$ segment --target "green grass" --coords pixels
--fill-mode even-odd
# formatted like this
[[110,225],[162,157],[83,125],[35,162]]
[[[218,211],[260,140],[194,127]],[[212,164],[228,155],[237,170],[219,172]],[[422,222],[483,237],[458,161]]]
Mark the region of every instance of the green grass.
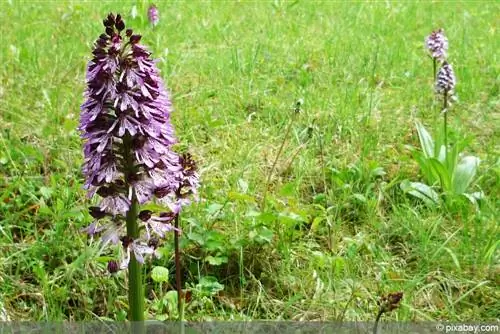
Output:
[[[137,2],[138,17],[129,17],[134,2],[26,2],[2,1],[0,15],[0,62],[0,305],[13,320],[57,320],[124,319],[127,308],[125,275],[109,276],[105,270],[107,254],[78,231],[92,219],[86,214],[87,201],[83,189],[81,141],[76,130],[91,46],[102,30],[102,19],[109,11],[119,12],[161,61],[159,66],[171,92],[176,111],[171,117],[181,142],[197,157],[202,175],[201,201],[182,214],[185,282],[193,297],[186,307],[186,319],[374,320],[380,296],[392,291],[404,291],[402,306],[388,317],[399,320],[496,320],[500,319],[499,260],[499,122],[498,2],[281,2],[158,2],[161,22],[153,31],[145,17],[147,2]],[[450,42],[449,57],[457,77],[459,102],[450,110],[450,140],[468,139],[467,151],[481,158],[480,176],[473,189],[482,189],[487,196],[477,208],[462,200],[449,207],[429,208],[402,193],[398,184],[405,179],[422,179],[407,145],[419,146],[413,122],[419,119],[432,128],[440,127],[438,107],[433,102],[432,64],[423,47],[424,37],[437,27],[443,27]],[[152,266],[146,266],[148,319],[176,319],[170,284],[153,283],[149,275]],[[297,117],[271,180],[264,213],[258,209],[269,173],[298,98],[304,98],[303,112]],[[154,262],[174,272],[172,238],[164,249],[166,256]]]

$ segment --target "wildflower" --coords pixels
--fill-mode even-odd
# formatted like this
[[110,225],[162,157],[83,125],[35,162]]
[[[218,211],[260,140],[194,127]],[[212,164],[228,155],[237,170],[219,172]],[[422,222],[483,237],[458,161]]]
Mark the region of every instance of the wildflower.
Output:
[[380,301],[378,303],[382,313],[385,313],[390,312],[399,307],[401,301],[403,296],[403,292],[394,292],[386,295],[382,297]]
[[110,260],[108,263],[107,268],[109,272],[110,273],[112,274],[118,272],[119,268],[118,263],[114,260]]
[[456,84],[456,80],[452,66],[445,61],[442,65],[437,75],[436,82],[436,92],[440,93],[444,93],[444,92],[448,93],[453,92]]
[[[103,243],[113,245],[122,241],[126,256],[119,265],[107,264],[110,272],[126,268],[132,252],[138,262],[143,263],[145,255],[154,255],[159,241],[154,241],[155,247],[147,246],[151,243],[152,233],[164,239],[168,231],[175,230],[170,223],[179,212],[181,205],[168,212],[157,214],[143,211],[136,217],[131,216],[131,207],[154,201],[160,202],[163,197],[171,198],[174,203],[186,204],[188,195],[197,193],[198,177],[192,159],[174,152],[171,146],[177,142],[170,120],[171,100],[150,52],[140,44],[141,36],[128,29],[120,15],[109,14],[103,22],[104,31],[94,43],[93,56],[87,67],[85,101],[82,105],[79,129],[84,142],[84,163],[82,168],[88,197],[98,195],[101,199],[97,206],[92,206],[89,211],[94,221],[82,230],[91,236],[101,233]],[[136,222],[140,219],[146,231],[145,235],[132,238],[125,235],[127,229],[125,219]],[[153,23],[158,21],[158,14],[155,6],[154,10],[150,10]]]
[[148,18],[150,22],[153,26],[156,26],[158,24],[159,20],[159,12],[157,7],[153,4],[149,6],[148,11]]
[[378,333],[378,328],[379,322],[381,318],[384,313],[388,313],[398,308],[403,296],[403,292],[393,292],[386,295],[382,296],[378,302],[379,310],[374,324],[373,333]]
[[145,255],[153,255],[158,258],[161,257],[160,253],[156,251],[156,249],[147,245],[147,244],[134,240],[131,238],[126,236],[122,238],[122,243],[124,254],[121,262],[119,268],[122,269],[126,269],[128,266],[131,258],[131,254],[133,251],[135,259],[140,263],[143,264]]
[[148,242],[153,238],[149,235],[151,230],[157,235],[162,238],[164,238],[166,233],[176,230],[180,232],[180,230],[174,227],[171,223],[175,217],[175,212],[162,213],[158,216],[153,216],[151,210],[144,210],[139,213],[139,218],[144,226],[146,230]]
[[440,60],[445,60],[447,56],[448,42],[447,38],[444,34],[444,30],[441,28],[435,31],[434,31],[427,37],[425,42],[426,46],[430,53],[432,58]]

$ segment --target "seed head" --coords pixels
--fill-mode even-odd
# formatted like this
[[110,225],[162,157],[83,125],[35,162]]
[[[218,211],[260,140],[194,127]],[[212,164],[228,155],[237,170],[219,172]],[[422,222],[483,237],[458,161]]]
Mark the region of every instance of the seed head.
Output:
[[393,292],[381,297],[379,303],[378,303],[380,307],[380,312],[385,313],[386,313],[398,308],[402,299],[403,295],[403,292]]

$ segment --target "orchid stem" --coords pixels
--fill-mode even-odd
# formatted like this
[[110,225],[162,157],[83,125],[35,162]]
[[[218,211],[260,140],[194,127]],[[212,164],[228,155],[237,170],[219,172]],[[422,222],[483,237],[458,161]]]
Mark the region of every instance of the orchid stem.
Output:
[[[142,265],[137,261],[133,252],[132,251],[128,269],[129,282],[128,283],[129,313],[129,320],[133,322],[144,322],[144,291],[142,279]],[[126,215],[127,236],[135,240],[139,238],[140,234],[139,227],[137,221],[139,206],[135,192],[133,191],[131,201],[130,208]],[[130,153],[132,144],[132,138],[128,136],[123,137],[124,151],[124,163],[127,169],[125,173],[125,179],[127,180],[130,176],[135,174],[135,168],[133,162],[133,158]]]
[[444,93],[444,102],[443,106],[444,118],[444,138],[445,152],[445,156],[447,160],[448,158],[448,149],[447,130],[447,118],[448,96],[448,91],[445,90]]
[[[137,261],[133,252],[132,253],[128,269],[129,285],[128,289],[129,307],[129,320],[133,322],[138,322],[138,325],[142,324],[144,320],[144,291],[142,279],[142,265]],[[127,224],[127,235],[132,238],[137,239],[139,236],[139,230],[137,222],[138,203],[134,193],[130,209],[127,214],[126,220]],[[137,328],[134,328],[134,333],[141,331]]]
[[383,316],[384,311],[381,309],[378,313],[376,318],[373,330],[373,334],[378,334],[378,328],[379,322],[381,318],[382,314]]
[[177,214],[175,218],[174,242],[175,252],[175,257],[176,279],[176,285],[178,297],[178,303],[177,303],[179,318],[182,323],[184,319],[182,298],[181,265],[180,257],[179,234],[179,214]]
[[437,70],[437,62],[436,58],[433,57],[433,80],[436,80]]

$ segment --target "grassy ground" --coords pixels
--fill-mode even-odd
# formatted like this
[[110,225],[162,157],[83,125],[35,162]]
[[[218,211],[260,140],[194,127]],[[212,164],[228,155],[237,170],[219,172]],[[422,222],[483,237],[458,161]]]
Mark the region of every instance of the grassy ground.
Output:
[[[136,2],[137,18],[130,17],[134,2],[1,2],[0,51],[0,307],[11,319],[52,320],[124,319],[127,306],[125,275],[109,276],[105,270],[105,256],[78,231],[90,221],[83,190],[81,142],[76,129],[91,45],[102,31],[102,18],[110,11],[119,12],[155,54],[172,94],[176,110],[172,117],[180,141],[192,151],[202,168],[201,202],[191,207],[183,216],[186,287],[193,293],[186,309],[186,320],[215,319],[373,320],[380,296],[392,291],[404,291],[402,306],[389,317],[400,320],[494,320],[500,318],[499,261],[499,123],[498,2],[413,3],[409,2],[244,2],[234,3],[158,2],[161,22],[153,31],[145,17],[148,2]],[[431,128],[439,126],[439,110],[433,101],[432,64],[423,47],[424,37],[437,27],[444,27],[450,42],[449,56],[458,79],[458,102],[450,111],[451,140],[468,139],[467,151],[483,160],[473,190],[482,189],[487,196],[477,208],[464,200],[445,207],[430,208],[402,193],[398,185],[403,179],[420,180],[420,174],[408,146],[419,146],[413,123],[418,118]],[[146,266],[149,319],[176,319],[169,283],[155,283],[148,277],[152,266]],[[293,120],[290,136],[277,163],[267,192],[265,210],[260,207],[268,176],[299,97],[304,99],[303,112]],[[172,246],[165,246],[166,257],[153,263],[173,270]]]

